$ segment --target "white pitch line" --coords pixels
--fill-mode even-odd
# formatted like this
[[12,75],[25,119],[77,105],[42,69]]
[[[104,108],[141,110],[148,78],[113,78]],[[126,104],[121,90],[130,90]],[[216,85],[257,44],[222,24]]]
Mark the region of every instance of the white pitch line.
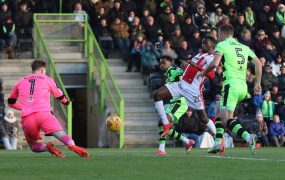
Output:
[[281,162],[285,162],[285,160],[275,160],[271,159],[257,158],[253,158],[239,157],[223,156],[214,156],[207,155],[203,156],[199,156],[202,157],[212,158],[223,159],[229,159],[240,160],[244,160],[259,161],[268,161]]
[[[254,158],[240,157],[226,156],[208,155],[204,155],[196,156],[194,155],[193,157],[209,158],[224,159],[242,160],[259,161],[279,162],[285,162],[285,160],[277,160],[261,158]],[[154,155],[148,154],[140,154],[137,152],[131,151],[126,153],[129,153],[127,154],[117,154],[119,153],[113,154],[98,154],[94,156],[108,156],[112,155],[127,156],[133,156],[150,157],[160,157],[160,156],[153,154]],[[179,154],[174,155],[172,154],[168,154],[164,157],[186,157],[187,155],[188,154],[184,154],[178,155]],[[191,158],[191,156],[189,156],[190,158]],[[190,153],[191,155],[191,152]]]

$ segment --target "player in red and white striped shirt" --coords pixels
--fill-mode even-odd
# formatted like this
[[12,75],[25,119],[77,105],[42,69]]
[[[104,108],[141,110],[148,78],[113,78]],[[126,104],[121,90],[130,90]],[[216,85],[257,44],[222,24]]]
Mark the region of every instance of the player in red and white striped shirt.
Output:
[[[164,132],[163,132],[162,136],[167,135],[172,126],[172,124],[166,114],[164,109],[163,102],[164,99],[169,99],[181,97],[185,97],[188,105],[194,109],[195,109],[202,123],[206,124],[209,129],[215,134],[216,130],[214,123],[208,119],[205,109],[204,104],[203,93],[202,95],[203,84],[205,77],[196,78],[196,76],[199,71],[204,71],[212,61],[214,56],[213,55],[214,50],[216,43],[215,38],[208,36],[203,39],[202,44],[202,52],[196,55],[189,63],[184,65],[185,69],[182,79],[178,82],[168,83],[164,86],[159,89],[154,93],[155,107],[157,110],[163,123]],[[212,79],[215,74],[213,70],[207,74],[207,77]]]

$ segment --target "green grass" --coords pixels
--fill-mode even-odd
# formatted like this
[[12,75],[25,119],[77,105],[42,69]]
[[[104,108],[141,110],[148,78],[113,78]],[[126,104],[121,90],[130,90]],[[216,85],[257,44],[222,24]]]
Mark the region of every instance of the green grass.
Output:
[[176,179],[207,179],[211,180],[216,179],[238,180],[247,179],[285,179],[285,148],[268,148],[258,149],[255,156],[250,155],[248,148],[242,148],[228,149],[224,155],[213,155],[207,154],[205,149],[198,150],[194,149],[188,155],[184,154],[184,149],[180,148],[167,148],[167,156],[161,157],[154,155],[155,149],[149,148],[135,149],[126,149],[122,150],[116,149],[89,149],[90,153],[90,158],[84,159],[71,152],[66,149],[62,149],[67,156],[63,159],[53,157],[48,153],[33,153],[29,150],[6,151],[1,149],[0,154],[0,179],[31,180],[57,179],[61,180],[66,179],[70,180],[73,179],[128,179]]

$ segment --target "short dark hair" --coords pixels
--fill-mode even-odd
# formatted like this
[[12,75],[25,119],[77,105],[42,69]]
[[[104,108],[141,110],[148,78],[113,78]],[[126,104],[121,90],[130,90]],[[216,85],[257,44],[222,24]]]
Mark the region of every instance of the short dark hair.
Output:
[[234,29],[233,26],[229,24],[226,24],[222,26],[219,28],[220,31],[227,35],[232,35],[233,37],[234,33]]
[[171,62],[172,63],[173,63],[173,59],[169,56],[167,55],[163,55],[163,57],[162,55],[160,59],[166,59],[166,60]]
[[40,68],[46,68],[47,65],[45,61],[39,60],[34,60],[31,64],[32,71],[35,71],[39,69]]
[[214,44],[216,45],[217,43],[216,39],[212,36],[208,35],[204,37],[204,40],[209,40]]

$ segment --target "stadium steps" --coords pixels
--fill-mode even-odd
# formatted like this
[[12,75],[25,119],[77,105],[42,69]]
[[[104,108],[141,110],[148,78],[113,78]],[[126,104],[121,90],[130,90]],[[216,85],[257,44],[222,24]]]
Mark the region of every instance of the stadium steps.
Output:
[[[0,76],[3,81],[3,89],[5,104],[7,108],[9,108],[7,105],[7,100],[11,91],[13,87],[20,78],[31,73],[31,66],[30,68],[31,62],[35,59],[12,59],[14,60],[8,59],[1,59],[0,62]],[[27,146],[24,135],[23,130],[20,123],[18,142],[18,146]],[[44,142],[52,141],[56,144],[60,144],[57,140],[51,137],[46,137],[42,134],[44,138]],[[20,120],[21,112],[17,110],[13,109],[15,116],[18,120]]]
[[[154,107],[153,100],[150,94],[146,85],[144,85],[143,80],[141,73],[137,72],[125,72],[126,68],[126,62],[120,59],[106,59],[107,63],[112,73],[114,78],[120,89],[125,99],[125,142],[126,146],[153,146],[157,145],[158,134],[157,131],[157,123],[158,119],[159,119]],[[80,53],[80,48],[70,45],[65,45],[53,43],[48,43],[49,48],[58,68],[59,68],[61,73],[68,73],[64,71],[73,72],[79,69],[83,72],[85,68],[81,65],[87,62],[84,58],[83,53]],[[115,111],[111,104],[111,100],[107,97],[107,103],[109,106],[110,112],[114,113]],[[94,76],[99,78],[99,74],[96,74],[96,66],[93,71],[95,71]],[[65,70],[61,69],[61,65],[65,65]],[[87,72],[86,68],[85,72]],[[99,82],[97,78],[97,82]]]
[[[144,84],[142,74],[139,72],[126,72],[127,63],[120,59],[106,59],[107,63],[110,69],[121,92],[124,97],[125,101],[125,140],[125,147],[156,147],[158,144],[158,139],[159,137],[157,128],[157,124],[159,117],[156,111],[154,106],[154,102],[152,96],[148,91],[148,87]],[[107,103],[109,107],[110,112],[114,113],[115,111],[111,104],[111,100],[107,98]],[[168,141],[168,144],[172,145],[174,141]]]

